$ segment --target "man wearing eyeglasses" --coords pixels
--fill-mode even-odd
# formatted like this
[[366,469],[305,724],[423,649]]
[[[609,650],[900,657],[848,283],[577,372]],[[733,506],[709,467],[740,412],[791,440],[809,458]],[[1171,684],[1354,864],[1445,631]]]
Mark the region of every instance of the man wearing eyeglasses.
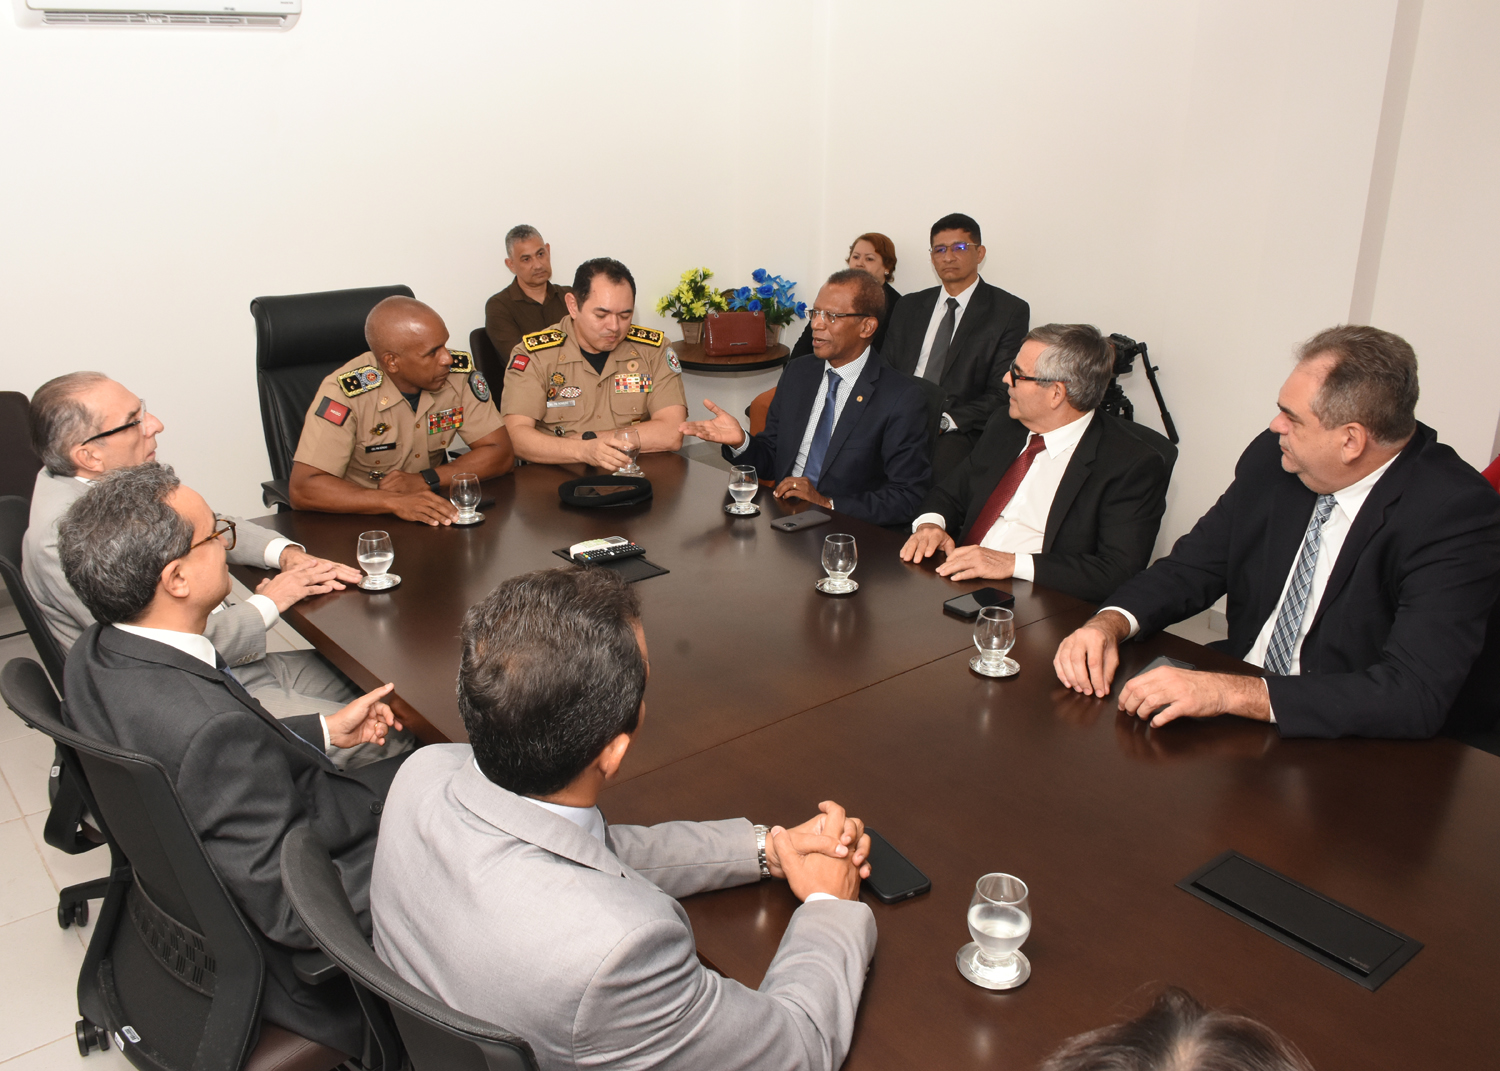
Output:
[[[51,380],[36,391],[31,403],[32,441],[44,464],[34,488],[28,529],[23,544],[22,577],[58,643],[66,652],[96,619],[65,577],[58,555],[58,519],[104,474],[154,460],[163,422],[147,410],[145,402],[122,385],[96,372],[75,372]],[[357,694],[347,680],[314,651],[266,653],[266,633],[289,607],[306,597],[337,589],[358,581],[362,573],[350,566],[310,556],[301,546],[247,521],[235,520],[235,537],[228,557],[232,563],[276,570],[244,602],[227,596],[209,618],[204,634],[251,692],[278,717],[326,713],[352,700]],[[354,761],[366,762],[378,757],[365,748]]]
[[1090,601],[1100,601],[1148,564],[1164,511],[1169,475],[1164,457],[1123,420],[1097,410],[1112,376],[1114,356],[1109,344],[1092,325],[1048,325],[1030,331],[1007,372],[1009,397],[1007,409],[994,415],[973,451],[927,497],[900,557],[915,564],[940,552],[947,556],[936,572],[955,580],[1015,578],[1037,582]]
[[783,372],[761,433],[750,437],[734,417],[705,398],[713,420],[682,423],[680,432],[721,444],[725,459],[754,467],[761,478],[774,479],[774,497],[800,500],[880,525],[904,525],[910,521],[931,482],[925,395],[919,384],[894,372],[870,346],[885,299],[880,282],[862,270],[847,269],[830,276],[809,312],[814,353],[792,360]]
[[933,453],[933,479],[939,483],[973,449],[992,414],[1003,407],[1006,399],[1005,372],[1017,352],[1029,326],[1029,306],[1025,301],[980,279],[979,272],[986,255],[977,221],[962,213],[952,213],[936,221],[930,231],[930,256],[941,286],[904,295],[892,311],[885,339],[885,359],[895,368],[938,384],[946,395],[941,433]]

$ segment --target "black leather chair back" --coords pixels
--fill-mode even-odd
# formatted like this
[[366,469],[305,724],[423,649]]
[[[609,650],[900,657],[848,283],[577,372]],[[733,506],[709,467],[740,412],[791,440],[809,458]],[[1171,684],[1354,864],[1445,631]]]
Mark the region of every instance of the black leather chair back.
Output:
[[479,368],[486,380],[498,411],[504,384],[504,376],[508,355],[502,355],[496,349],[485,329],[481,327],[470,332],[469,340],[470,350]]
[[281,863],[283,887],[296,912],[323,952],[343,969],[356,984],[373,1033],[379,1036],[385,1029],[380,1016],[387,1008],[396,1024],[414,1071],[535,1071],[537,1064],[529,1043],[503,1029],[458,1012],[436,998],[409,984],[378,958],[358,926],[356,917],[326,849],[306,826],[298,826],[282,840]]
[[24,584],[21,571],[23,539],[29,523],[30,497],[8,495],[0,498],[0,572],[8,592],[21,617],[24,626],[54,686],[60,694],[63,690],[63,671],[65,655]]
[[29,400],[25,394],[13,391],[0,391],[0,495],[17,495],[30,500],[37,473],[42,466],[41,460],[30,445]]
[[264,434],[274,479],[287,481],[305,417],[320,381],[337,367],[367,350],[363,323],[373,306],[390,295],[414,296],[409,286],[388,286],[255,298],[250,306],[257,333],[256,367]]
[[64,724],[61,708],[40,667],[29,659],[13,659],[0,672],[0,696],[24,722],[51,737],[79,768],[81,785],[112,851],[112,880],[79,978],[79,1007],[86,1020],[126,1040],[128,1058],[137,1066],[232,1071],[242,1068],[256,1038],[264,965],[257,939],[211,866],[163,768],[152,759],[81,735]]
[[1178,447],[1162,434],[1131,420],[1121,420],[1121,426],[1138,440],[1154,449],[1164,457],[1169,480],[1178,455]]

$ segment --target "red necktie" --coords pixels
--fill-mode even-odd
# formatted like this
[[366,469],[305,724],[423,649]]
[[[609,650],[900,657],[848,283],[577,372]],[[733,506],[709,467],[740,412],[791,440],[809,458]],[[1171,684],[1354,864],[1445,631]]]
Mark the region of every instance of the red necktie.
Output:
[[1010,465],[989,497],[980,515],[971,528],[964,545],[978,545],[1000,517],[1004,509],[1010,502],[1037,455],[1045,448],[1044,436],[1031,432],[1026,448]]

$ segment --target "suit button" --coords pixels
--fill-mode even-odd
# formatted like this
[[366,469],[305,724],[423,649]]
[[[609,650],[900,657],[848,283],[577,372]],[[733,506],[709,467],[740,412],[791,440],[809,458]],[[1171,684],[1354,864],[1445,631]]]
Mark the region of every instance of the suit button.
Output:
[[383,800],[375,800],[370,805],[370,812],[374,815],[380,815],[383,810]]

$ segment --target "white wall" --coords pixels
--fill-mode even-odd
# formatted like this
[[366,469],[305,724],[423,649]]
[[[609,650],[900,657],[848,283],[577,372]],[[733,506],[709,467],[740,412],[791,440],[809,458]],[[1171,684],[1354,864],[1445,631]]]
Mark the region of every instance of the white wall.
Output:
[[[523,219],[544,229],[561,276],[589,255],[617,255],[641,284],[640,320],[683,268],[707,263],[727,284],[762,266],[803,281],[808,298],[860,230],[882,230],[897,241],[901,291],[935,284],[923,255],[929,222],[949,210],[969,211],[985,228],[987,279],[1031,301],[1034,320],[1086,320],[1148,341],[1184,442],[1161,544],[1183,531],[1226,485],[1236,455],[1269,417],[1294,344],[1348,313],[1396,14],[1396,0],[1227,4],[1209,0],[911,3],[882,0],[522,4],[310,0],[291,33],[20,29],[0,16],[0,137],[9,165],[0,170],[0,311],[10,335],[2,386],[29,391],[60,370],[97,366],[141,392],[169,425],[160,452],[223,509],[257,512],[256,483],[267,475],[254,385],[252,296],[404,281],[445,316],[456,339],[481,322],[483,299],[506,283],[499,238]],[[1495,161],[1494,76],[1485,62],[1497,29],[1476,1],[1427,5],[1387,243],[1400,265],[1381,273],[1377,311],[1418,346],[1427,385],[1423,414],[1458,444],[1460,413],[1430,407],[1442,384],[1471,381],[1492,363],[1477,335],[1483,229],[1500,218],[1465,168]],[[1464,453],[1480,462],[1494,430],[1495,398],[1462,397],[1484,432]],[[1443,179],[1473,194],[1460,205],[1444,192],[1447,228],[1434,232],[1427,184]],[[1464,294],[1424,273],[1464,244]],[[1139,370],[1126,383],[1143,420],[1156,424],[1155,407]],[[1452,10],[1455,26],[1428,39],[1426,24]],[[1457,154],[1459,175],[1433,157]]]

